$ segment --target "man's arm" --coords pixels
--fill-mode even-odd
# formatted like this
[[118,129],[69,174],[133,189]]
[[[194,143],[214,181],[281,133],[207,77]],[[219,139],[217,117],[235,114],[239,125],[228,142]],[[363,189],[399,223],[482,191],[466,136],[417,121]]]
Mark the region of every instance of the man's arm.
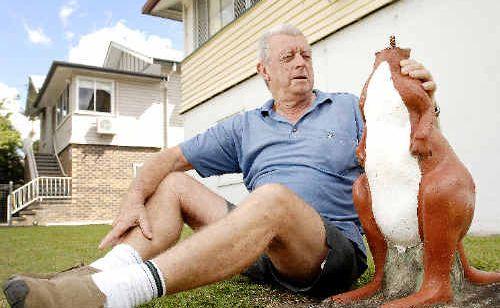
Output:
[[176,171],[184,171],[192,169],[191,165],[184,156],[179,146],[165,149],[148,159],[141,168],[137,176],[133,181],[127,193],[122,200],[119,215],[114,221],[112,230],[106,235],[99,246],[100,249],[115,245],[126,232],[126,231],[135,226],[139,226],[143,232],[144,236],[150,239],[152,238],[152,231],[146,216],[145,203],[146,199],[152,195],[162,180],[170,173]]
[[170,173],[176,171],[186,171],[192,169],[191,165],[184,156],[179,146],[165,149],[157,153],[145,162],[140,169],[138,174],[131,184],[129,191],[129,195],[136,195],[142,199],[143,201],[153,194],[161,181]]

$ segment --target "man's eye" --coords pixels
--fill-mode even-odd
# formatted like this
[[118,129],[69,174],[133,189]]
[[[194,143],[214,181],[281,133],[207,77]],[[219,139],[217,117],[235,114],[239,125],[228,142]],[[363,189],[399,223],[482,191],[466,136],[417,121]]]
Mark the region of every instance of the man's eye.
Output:
[[287,55],[283,55],[281,58],[281,62],[289,62],[293,60],[294,56],[291,54],[285,54]]
[[309,60],[312,58],[312,54],[310,53],[303,53],[301,54],[304,59]]

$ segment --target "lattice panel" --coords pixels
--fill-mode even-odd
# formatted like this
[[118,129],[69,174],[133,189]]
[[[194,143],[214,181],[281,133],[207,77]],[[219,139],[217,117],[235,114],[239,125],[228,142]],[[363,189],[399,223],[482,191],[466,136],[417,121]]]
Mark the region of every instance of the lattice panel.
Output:
[[209,39],[208,16],[208,0],[198,0],[195,2],[196,6],[196,47],[200,46]]

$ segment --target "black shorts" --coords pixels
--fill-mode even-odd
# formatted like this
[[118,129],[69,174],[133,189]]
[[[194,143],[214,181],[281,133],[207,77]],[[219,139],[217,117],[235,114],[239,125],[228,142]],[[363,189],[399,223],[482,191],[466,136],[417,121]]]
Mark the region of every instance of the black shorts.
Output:
[[[350,240],[331,222],[322,217],[326,232],[326,240],[329,248],[327,256],[322,264],[322,270],[316,279],[306,284],[299,284],[288,279],[279,273],[272,263],[270,259],[266,254],[262,254],[257,261],[245,270],[242,274],[256,281],[268,283],[280,286],[295,292],[321,298],[347,291],[352,285],[363,273],[367,269],[366,255]],[[227,200],[229,211],[233,210],[236,206]]]

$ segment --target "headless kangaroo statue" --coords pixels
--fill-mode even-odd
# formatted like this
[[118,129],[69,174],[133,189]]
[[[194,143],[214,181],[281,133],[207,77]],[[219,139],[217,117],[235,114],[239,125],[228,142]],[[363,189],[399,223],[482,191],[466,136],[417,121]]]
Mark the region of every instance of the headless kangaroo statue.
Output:
[[358,178],[353,186],[353,200],[368,241],[375,262],[375,275],[373,280],[362,288],[331,297],[333,301],[346,303],[372,296],[381,289],[388,247],[395,247],[401,250],[418,245],[423,242],[423,280],[419,291],[409,296],[386,303],[383,307],[414,307],[453,301],[450,273],[455,253],[458,250],[466,279],[473,283],[486,284],[500,281],[500,273],[479,271],[468,264],[462,245],[462,240],[469,228],[473,216],[475,201],[475,185],[469,172],[456,155],[438,128],[433,103],[419,81],[401,74],[400,60],[409,58],[410,50],[397,48],[391,37],[391,47],[377,53],[373,71],[363,89],[359,103],[365,122],[364,132],[356,152],[359,162],[365,167],[365,173]]

